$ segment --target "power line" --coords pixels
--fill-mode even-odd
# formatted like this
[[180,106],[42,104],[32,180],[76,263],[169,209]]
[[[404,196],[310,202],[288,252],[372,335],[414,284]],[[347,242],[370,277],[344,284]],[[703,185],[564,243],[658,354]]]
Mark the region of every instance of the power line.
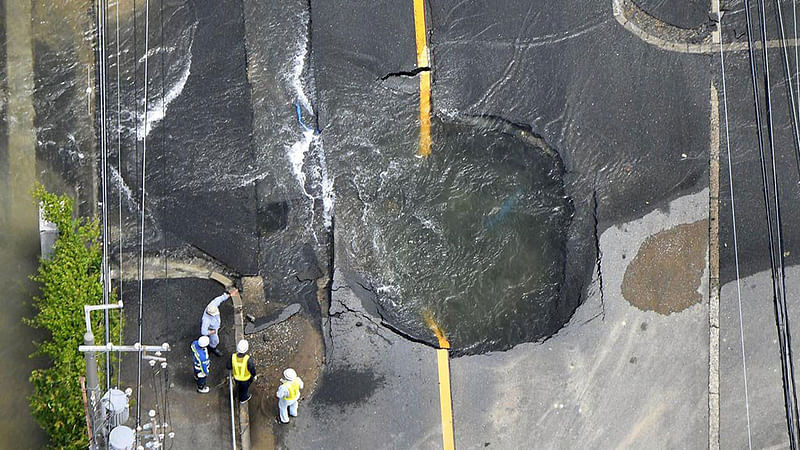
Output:
[[[780,276],[782,291],[781,306],[784,319],[784,332],[786,336],[785,347],[786,358],[790,376],[795,431],[800,434],[800,412],[798,408],[791,337],[790,319],[786,299],[785,270],[785,258],[783,250],[783,230],[781,220],[780,205],[778,199],[779,188],[777,182],[776,162],[773,155],[773,175],[775,186],[776,211],[778,222],[778,254],[781,272]],[[793,86],[791,82],[788,55],[785,43],[786,39],[782,11],[779,0],[775,0],[775,16],[780,32],[780,46],[784,64],[784,79],[787,85],[787,93],[789,98],[792,128],[794,140],[798,174],[800,178],[800,132],[798,132],[797,113]]]
[[[116,38],[115,43],[116,47],[117,97],[117,169],[119,177],[118,195],[118,206],[119,220],[118,225],[119,249],[118,299],[122,302],[123,298],[122,289],[123,291],[123,242],[122,231],[123,227],[122,204],[122,172],[121,144],[122,140],[121,115],[121,66],[119,10],[119,4],[121,0],[115,1],[116,11]],[[120,309],[118,326],[119,338],[119,344],[122,345],[123,339],[123,313]],[[120,384],[122,361],[122,352],[117,352],[118,366],[116,387],[119,388]]]
[[[800,59],[798,58],[800,54],[798,51],[798,46],[794,44],[795,56],[795,78],[797,89],[798,95],[800,95]],[[797,32],[797,9],[796,0],[792,0],[793,22],[793,36],[794,42],[797,42],[798,33]]]
[[[108,248],[107,165],[107,137],[106,124],[107,120],[106,99],[106,55],[105,48],[106,0],[97,0],[98,67],[99,128],[99,137],[101,160],[102,234],[102,259],[103,301],[106,306],[109,302],[109,289]],[[106,390],[110,389],[110,355],[106,353],[105,375],[106,381]],[[108,311],[104,311],[104,328],[105,342],[109,342],[109,318]]]
[[[171,417],[168,399],[169,387],[169,366],[163,365],[164,377],[163,404],[163,419],[167,424],[171,424]],[[165,60],[166,51],[161,52],[161,118],[166,117],[165,86],[167,76]],[[167,233],[162,233],[163,244],[162,249],[164,256],[164,261],[165,283],[169,285],[168,269],[167,246]],[[161,46],[163,50],[167,48],[164,42],[164,1],[160,0],[159,7],[159,11],[161,38]],[[167,143],[166,136],[166,129],[161,133],[162,139],[162,151],[165,156],[163,159],[163,167],[166,174],[167,161],[166,154]],[[164,310],[165,318],[169,313],[168,306],[168,302],[164,300]],[[175,441],[171,439],[171,435],[167,434],[165,437],[170,437],[170,449]]]
[[[149,0],[145,0],[145,33],[144,62],[144,122],[142,144],[141,179],[140,225],[141,234],[140,239],[139,270],[139,300],[138,323],[138,342],[142,343],[143,305],[144,255],[146,191],[146,160],[148,121],[148,68],[149,34]],[[137,402],[136,423],[137,431],[141,425],[141,376],[142,354],[139,352],[137,368]],[[137,433],[136,441],[137,447],[139,438]]]
[[[797,108],[795,100],[795,92],[791,80],[791,74],[789,66],[789,60],[786,45],[786,38],[782,12],[780,5],[780,0],[775,0],[776,6],[775,18],[780,32],[780,47],[783,58],[784,77],[787,85],[787,92],[790,105],[791,117],[791,121],[794,140],[798,175],[800,178],[800,131],[798,131],[797,114]],[[800,429],[800,422],[797,427]]]
[[[160,61],[161,75],[161,100],[160,104],[161,108],[161,113],[160,117],[165,118],[166,116],[165,91],[166,73],[165,56],[167,47],[164,42],[164,13],[163,0],[160,0],[159,7],[160,31],[160,45],[162,49]],[[162,251],[164,266],[164,274],[165,284],[169,284],[168,270],[167,245],[167,233],[161,233],[162,241]],[[161,142],[163,170],[166,174],[167,167],[166,148],[166,129],[161,134]],[[169,306],[167,301],[163,301],[163,313],[166,318],[169,314]]]
[[723,46],[722,21],[721,15],[718,11],[720,60],[722,80],[723,103],[725,120],[725,133],[731,205],[731,216],[733,236],[735,266],[738,306],[743,378],[744,394],[746,418],[748,443],[748,449],[752,449],[751,424],[750,417],[748,387],[747,382],[747,371],[742,307],[738,241],[736,223],[736,219],[734,193],[734,182],[732,168],[732,157],[730,149],[729,121],[728,117],[727,90],[725,72],[725,66]]
[[[790,443],[793,449],[797,446],[794,418],[796,410],[796,403],[792,404],[791,395],[793,378],[789,378],[789,366],[786,360],[786,336],[784,324],[783,305],[785,301],[785,292],[782,288],[785,284],[779,282],[778,277],[783,274],[782,267],[780,272],[776,269],[774,235],[770,205],[769,185],[763,145],[763,138],[760,119],[760,108],[756,78],[755,62],[753,56],[752,26],[750,17],[749,0],[746,0],[746,8],[748,43],[751,66],[751,77],[753,82],[757,124],[759,140],[759,154],[761,166],[763,191],[768,229],[768,235],[773,292],[773,302],[779,341],[784,395],[784,404]],[[775,190],[776,218],[778,233],[781,234],[780,213],[779,208],[780,204],[774,158],[774,141],[771,106],[769,60],[766,45],[766,25],[764,0],[759,0],[759,14],[761,26],[765,81],[765,97],[767,104],[767,116],[769,140],[773,169],[773,181]]]

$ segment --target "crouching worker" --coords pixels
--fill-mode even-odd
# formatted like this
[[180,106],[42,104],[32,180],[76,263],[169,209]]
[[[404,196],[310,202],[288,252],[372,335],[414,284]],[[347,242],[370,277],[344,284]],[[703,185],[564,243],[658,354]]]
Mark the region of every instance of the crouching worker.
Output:
[[256,372],[250,356],[246,354],[249,349],[249,344],[247,340],[243,339],[237,343],[237,353],[233,354],[227,364],[227,368],[232,371],[233,378],[236,384],[240,403],[246,403],[251,397],[249,393],[249,387],[252,381],[256,376]]
[[289,416],[297,417],[298,402],[300,394],[300,390],[304,387],[302,379],[297,376],[296,372],[292,369],[288,367],[283,373],[282,383],[279,387],[276,394],[279,400],[279,414],[280,422],[284,424],[289,423]]
[[197,386],[197,392],[202,393],[208,393],[210,389],[206,384],[206,381],[209,375],[210,361],[207,348],[209,344],[209,336],[202,336],[191,343],[191,349],[193,357],[193,364],[194,376]]
[[238,294],[237,288],[232,288],[230,292],[226,292],[212,300],[207,306],[204,311],[201,324],[201,334],[209,337],[210,341],[209,351],[219,357],[223,356],[223,352],[218,348],[219,344],[219,331],[221,327],[221,320],[219,306],[224,302],[233,296]]

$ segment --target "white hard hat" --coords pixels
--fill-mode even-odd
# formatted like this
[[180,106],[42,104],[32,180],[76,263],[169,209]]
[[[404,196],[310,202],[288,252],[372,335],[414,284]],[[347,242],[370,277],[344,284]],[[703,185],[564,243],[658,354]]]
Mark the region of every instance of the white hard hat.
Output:
[[293,381],[297,376],[296,371],[291,368],[287,368],[289,369],[284,370],[283,375],[284,379],[287,381]]
[[198,343],[201,348],[204,348],[208,346],[210,342],[210,341],[209,337],[204,335],[204,336],[199,337],[198,342]]
[[219,310],[217,306],[212,304],[213,305],[208,305],[208,307],[206,309],[206,313],[212,316],[216,316],[219,315]]
[[249,344],[247,340],[243,339],[238,342],[237,347],[237,352],[241,354],[243,354],[247,352],[249,348]]

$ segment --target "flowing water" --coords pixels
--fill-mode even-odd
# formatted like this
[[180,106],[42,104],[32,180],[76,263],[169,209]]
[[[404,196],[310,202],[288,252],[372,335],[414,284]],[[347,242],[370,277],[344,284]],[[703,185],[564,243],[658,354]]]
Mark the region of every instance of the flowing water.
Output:
[[[235,29],[213,43],[207,39],[209,8],[176,2],[163,11],[153,10],[149,77],[153,97],[145,118],[141,91],[125,87],[143,73],[143,53],[140,20],[138,40],[130,17],[122,22],[122,107],[123,140],[135,129],[138,142],[148,136],[149,211],[154,211],[148,240],[156,249],[168,240],[167,248],[184,240],[245,273],[256,270],[266,276],[268,298],[295,298],[308,287],[297,282],[316,277],[327,269],[326,233],[335,226],[340,245],[353,250],[351,267],[373,288],[380,312],[389,325],[420,339],[432,340],[426,319],[436,321],[457,349],[473,353],[502,348],[551,335],[567,321],[575,300],[566,307],[562,301],[568,231],[573,210],[565,191],[562,164],[557,154],[522,128],[487,119],[448,117],[434,124],[435,155],[424,161],[412,156],[418,132],[413,96],[391,97],[393,91],[407,89],[379,81],[377,98],[366,86],[350,83],[332,99],[317,91],[313,72],[314,44],[309,35],[308,2],[294,1],[277,5],[243,2],[248,83],[240,86],[242,73],[223,66],[210,53],[239,53]],[[179,201],[186,210],[219,210],[221,202],[232,203],[244,244],[235,236],[214,236],[215,243],[187,229],[194,221],[170,218],[170,207]],[[138,161],[132,152],[123,155],[119,188],[129,185],[136,194],[136,181]],[[214,245],[237,248],[239,258],[250,253],[257,263],[243,263],[214,249]],[[252,107],[252,117],[240,122],[225,117],[244,106]],[[317,117],[325,107],[338,116],[329,118],[331,129]],[[246,211],[252,201],[257,205],[254,218]],[[235,20],[236,13],[225,13],[218,20]],[[130,201],[127,214],[135,214],[136,201]],[[211,117],[206,110],[219,107],[219,115]],[[367,127],[375,139],[357,132]],[[259,243],[246,243],[256,234]],[[197,95],[213,98],[213,105]],[[257,228],[247,229],[252,219]]]
[[[564,167],[558,155],[528,130],[497,120],[443,113],[433,124],[434,154],[425,160],[413,156],[417,137],[415,79],[376,81],[378,96],[355,84],[335,95],[315,87],[307,1],[296,0],[274,5],[248,0],[241,6],[176,1],[152,3],[146,58],[143,2],[111,3],[108,13],[109,196],[112,255],[133,251],[138,243],[142,149],[147,141],[147,207],[145,239],[148,253],[190,248],[243,273],[264,274],[267,298],[287,300],[315,294],[312,280],[328,271],[328,235],[334,228],[347,270],[371,289],[378,311],[389,325],[408,335],[433,342],[429,324],[435,323],[459,351],[475,353],[504,348],[551,335],[567,321],[575,303],[563,303],[567,242],[574,209],[565,190]],[[32,47],[35,121],[26,132],[34,131],[38,176],[51,188],[76,195],[81,214],[96,214],[94,100],[89,85],[92,63],[90,2],[33,2]],[[4,211],[2,264],[13,315],[4,315],[6,339],[29,343],[36,333],[19,323],[34,288],[25,278],[35,269],[38,244],[35,226],[7,227],[15,208],[36,214],[28,199],[6,186],[30,187],[37,173],[31,169],[21,184],[11,168],[14,153],[9,146],[0,153],[0,205]],[[31,348],[5,347],[12,372],[3,377],[7,391],[25,392],[32,363],[24,358]],[[28,414],[17,414],[2,423],[10,429],[36,430]],[[18,396],[2,410],[27,409],[23,396]],[[10,135],[14,118],[4,109],[4,133]],[[144,102],[144,67],[148,63],[148,103]],[[325,109],[338,112],[336,117],[324,117]],[[367,124],[368,134],[352,133]]]
[[[566,259],[567,232],[572,216],[572,206],[564,191],[563,168],[557,155],[530,133],[496,120],[453,118],[434,122],[435,148],[431,157],[406,164],[390,165],[375,175],[374,191],[360,197],[363,202],[341,206],[360,209],[360,224],[340,232],[360,258],[353,265],[370,283],[382,316],[395,327],[418,338],[430,340],[431,327],[437,327],[459,352],[480,352],[550,335],[563,325],[564,318],[560,302]],[[366,164],[354,159],[353,164]]]
[[32,369],[47,362],[27,357],[33,350],[33,341],[44,338],[41,332],[25,325],[21,319],[32,316],[31,300],[38,288],[28,278],[36,271],[40,250],[36,207],[30,195],[37,178],[54,191],[69,193],[76,197],[80,211],[85,214],[93,211],[94,183],[91,175],[94,160],[92,119],[87,92],[91,59],[91,46],[85,35],[91,28],[91,18],[85,14],[91,3],[83,1],[8,1],[1,1],[3,41],[0,84],[3,101],[0,111],[0,203],[0,281],[5,288],[1,329],[3,342],[2,395],[0,437],[3,442],[16,442],[25,448],[42,448],[47,439],[34,421],[28,409],[27,396],[32,392],[28,377]]

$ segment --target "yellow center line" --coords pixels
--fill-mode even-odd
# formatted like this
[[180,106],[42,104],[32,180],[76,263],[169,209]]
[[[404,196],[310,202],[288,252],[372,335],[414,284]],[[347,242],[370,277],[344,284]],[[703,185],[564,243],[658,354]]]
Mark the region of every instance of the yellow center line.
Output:
[[441,418],[443,445],[444,450],[454,450],[454,430],[451,393],[450,378],[449,353],[450,344],[443,331],[436,322],[431,311],[425,310],[422,314],[424,321],[438,339],[440,348],[437,351]]
[[454,433],[452,405],[450,381],[449,352],[447,349],[437,349],[440,400],[443,446],[444,450],[455,450],[454,439]]
[[[425,157],[429,156],[431,152],[431,138],[430,129],[431,121],[430,117],[431,109],[431,101],[430,97],[431,81],[430,71],[424,71],[419,73],[420,89],[419,118],[420,118],[420,132],[418,148],[418,156]],[[429,67],[429,51],[427,43],[427,32],[425,20],[424,0],[414,0],[415,33],[417,53],[417,67]]]

